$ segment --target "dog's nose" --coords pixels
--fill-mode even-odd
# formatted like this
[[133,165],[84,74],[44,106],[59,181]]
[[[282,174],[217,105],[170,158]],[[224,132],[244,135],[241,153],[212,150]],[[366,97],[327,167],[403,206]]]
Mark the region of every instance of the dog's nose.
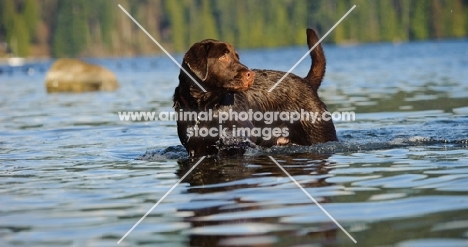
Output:
[[249,70],[245,73],[244,74],[244,81],[246,82],[247,86],[248,87],[249,87],[253,84],[255,76],[255,72]]
[[252,80],[255,76],[255,72],[249,70],[249,71],[246,72],[244,76],[245,76],[245,79]]

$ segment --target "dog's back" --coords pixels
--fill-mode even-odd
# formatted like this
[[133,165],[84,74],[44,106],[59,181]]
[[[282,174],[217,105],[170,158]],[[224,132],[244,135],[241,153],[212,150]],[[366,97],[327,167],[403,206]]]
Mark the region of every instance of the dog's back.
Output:
[[[314,48],[310,53],[312,64],[306,78],[301,78],[294,74],[290,74],[284,78],[278,85],[277,82],[283,77],[286,72],[270,70],[253,70],[256,74],[255,82],[250,89],[244,92],[236,93],[236,102],[243,106],[247,104],[253,111],[298,113],[308,112],[308,117],[297,120],[293,122],[279,120],[271,124],[267,124],[263,121],[256,121],[252,124],[257,127],[268,128],[280,127],[281,128],[287,127],[289,132],[287,137],[273,137],[267,140],[263,138],[257,138],[256,145],[266,146],[292,144],[301,145],[309,145],[331,141],[337,141],[336,131],[332,119],[324,119],[330,116],[325,105],[318,95],[318,90],[324,77],[326,69],[326,59],[321,44],[317,44],[319,38],[316,32],[312,29],[307,29],[307,41],[309,49]],[[267,92],[274,84],[276,86],[271,92]]]

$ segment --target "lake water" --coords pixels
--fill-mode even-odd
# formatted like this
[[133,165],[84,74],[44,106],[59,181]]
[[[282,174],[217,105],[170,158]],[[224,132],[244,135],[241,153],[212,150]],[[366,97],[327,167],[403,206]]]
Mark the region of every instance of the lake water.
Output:
[[[204,159],[118,246],[416,246],[468,246],[468,40],[394,44],[372,44],[344,47],[324,46],[328,61],[327,73],[319,93],[331,111],[355,111],[356,121],[335,121],[340,142],[306,147],[293,147],[249,150],[245,157],[234,159]],[[178,69],[168,57],[113,58],[89,60],[104,65],[117,74],[121,87],[119,91],[77,94],[46,94],[44,80],[50,61],[33,63],[20,67],[0,66],[0,246],[117,246],[117,242],[198,160],[188,160],[178,140],[175,121],[119,122],[118,111],[169,111],[173,108],[171,98],[177,83]],[[306,51],[306,47],[240,51],[241,61],[251,68],[263,68],[287,71]],[[268,157],[276,159],[335,220],[356,240],[356,244],[302,191]],[[296,75],[305,76],[311,61],[307,59],[294,70]]]

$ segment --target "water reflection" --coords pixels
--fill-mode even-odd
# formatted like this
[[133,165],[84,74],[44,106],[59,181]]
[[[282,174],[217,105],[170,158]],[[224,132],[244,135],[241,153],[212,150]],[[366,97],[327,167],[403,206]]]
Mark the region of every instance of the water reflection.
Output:
[[[207,158],[184,180],[191,185],[188,193],[197,194],[187,207],[178,208],[182,211],[189,211],[194,214],[186,219],[192,226],[189,232],[191,246],[235,246],[241,243],[246,246],[272,246],[282,238],[288,238],[292,235],[300,235],[296,243],[326,243],[335,239],[337,228],[329,222],[316,225],[313,229],[299,229],[294,225],[280,223],[281,215],[273,216],[256,215],[251,212],[259,212],[266,209],[273,210],[293,205],[301,205],[314,204],[267,156],[261,156],[242,159],[225,159]],[[325,181],[331,168],[327,160],[330,155],[308,153],[289,155],[276,155],[275,159],[305,188],[320,188],[334,185]],[[180,168],[176,174],[181,178],[194,164],[194,160],[187,159],[178,161]],[[317,195],[318,203],[326,203],[331,202],[331,197]],[[224,215],[230,216],[222,220]],[[311,210],[319,209],[312,206]],[[210,219],[213,215],[216,219]]]

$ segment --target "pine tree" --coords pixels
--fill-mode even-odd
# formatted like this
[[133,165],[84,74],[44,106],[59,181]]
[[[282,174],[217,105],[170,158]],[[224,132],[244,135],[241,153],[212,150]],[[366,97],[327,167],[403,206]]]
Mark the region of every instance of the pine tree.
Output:
[[396,0],[397,10],[397,16],[399,16],[399,25],[398,34],[402,41],[403,40],[408,40],[410,35],[410,21],[411,1],[407,0]]
[[304,44],[305,36],[305,31],[307,27],[307,7],[306,0],[297,0],[291,2],[292,6],[289,12],[289,19],[291,20],[291,24],[294,28],[291,29],[291,34],[290,32],[291,40],[291,44],[296,45],[302,45]]
[[28,31],[31,38],[34,37],[37,24],[39,21],[39,8],[37,0],[26,0],[24,4],[24,9],[21,15],[22,15],[21,18],[24,19],[25,23],[27,26]]
[[237,17],[235,8],[233,12],[233,7],[236,5],[237,1],[233,0],[227,0],[219,1],[215,0],[212,2],[214,11],[214,17],[216,21],[218,30],[219,38],[230,42],[237,46],[236,40],[235,38],[237,30],[236,21]]
[[463,4],[461,0],[453,0],[451,3],[451,16],[450,21],[452,26],[451,30],[454,37],[464,37],[467,33],[464,26],[464,19],[467,18],[464,14]]
[[202,16],[201,20],[203,28],[202,29],[202,36],[205,38],[219,39],[219,35],[218,34],[216,24],[211,7],[213,5],[211,5],[209,0],[204,0],[202,1],[201,12],[201,16]]
[[[247,17],[248,10],[246,4],[250,1],[238,1],[235,7],[237,21],[236,22],[236,45],[237,43],[239,48],[244,48],[249,47],[250,39],[249,35],[247,33],[250,27],[249,22],[249,20],[247,20],[248,16]],[[265,30],[261,30],[262,33]]]
[[103,43],[109,47],[113,46],[112,45],[112,39],[111,32],[115,24],[114,14],[115,12],[114,4],[111,3],[113,2],[107,1],[99,1],[101,2],[100,7],[100,16],[99,14],[100,27],[102,35],[102,39]]
[[400,28],[398,26],[396,12],[392,2],[392,0],[380,0],[379,2],[378,0],[380,14],[381,38],[384,41],[391,41],[400,40],[400,37],[398,37],[398,32],[396,31]]
[[427,14],[428,10],[428,2],[426,1],[414,1],[413,4],[413,11],[411,21],[410,36],[412,39],[416,39],[418,40],[427,39],[429,36],[429,30]]
[[1,16],[0,17],[1,19],[0,30],[3,29],[5,34],[4,33],[6,42],[10,45],[10,49],[11,47],[11,39],[14,31],[15,13],[15,8],[14,1],[12,0],[3,0],[1,1],[0,2],[0,12]]
[[378,7],[378,1],[369,1],[367,7],[369,10],[367,14],[368,22],[368,41],[373,42],[377,42],[381,40],[381,34],[382,30],[381,27],[382,23],[379,19],[379,12],[375,11]]
[[[336,43],[341,43],[345,41],[346,39],[346,28],[344,24],[345,23],[342,23],[336,27],[333,32],[333,42]],[[343,1],[338,1],[337,3],[336,10],[337,14],[342,13],[346,13],[347,9],[346,3]]]
[[78,56],[82,50],[86,47],[89,39],[89,29],[87,21],[88,19],[88,11],[86,3],[84,0],[78,0],[74,1],[59,1],[58,14],[56,24],[56,29],[54,30],[53,43],[53,52],[54,56],[59,57],[71,56],[72,57]]
[[[247,5],[247,13],[246,13],[248,22],[249,22],[247,30],[244,30],[247,40],[246,47],[256,48],[259,47],[270,47],[275,46],[276,41],[281,38],[279,35],[271,35],[275,32],[276,22],[270,19],[267,15],[270,13],[274,15],[269,7],[276,1],[271,1],[269,5],[263,7],[258,0],[256,1],[249,1]],[[239,18],[243,18],[242,14]],[[265,23],[269,23],[269,25],[265,25]],[[282,32],[277,32],[280,34]]]
[[173,45],[173,49],[177,51],[184,51],[187,47],[188,43],[186,42],[187,38],[185,34],[186,30],[186,23],[184,15],[184,7],[180,1],[164,1],[164,2],[169,24],[171,25],[171,40]]
[[432,0],[430,3],[430,8],[431,16],[430,20],[432,37],[436,38],[438,39],[443,37],[443,28],[442,21],[443,23],[442,14],[442,10],[443,6],[441,1],[437,0]]
[[17,14],[14,19],[14,27],[10,40],[10,45],[14,55],[17,56],[22,57],[26,57],[29,55],[30,45],[30,37],[28,29],[28,25],[26,24],[24,20],[21,16]]

